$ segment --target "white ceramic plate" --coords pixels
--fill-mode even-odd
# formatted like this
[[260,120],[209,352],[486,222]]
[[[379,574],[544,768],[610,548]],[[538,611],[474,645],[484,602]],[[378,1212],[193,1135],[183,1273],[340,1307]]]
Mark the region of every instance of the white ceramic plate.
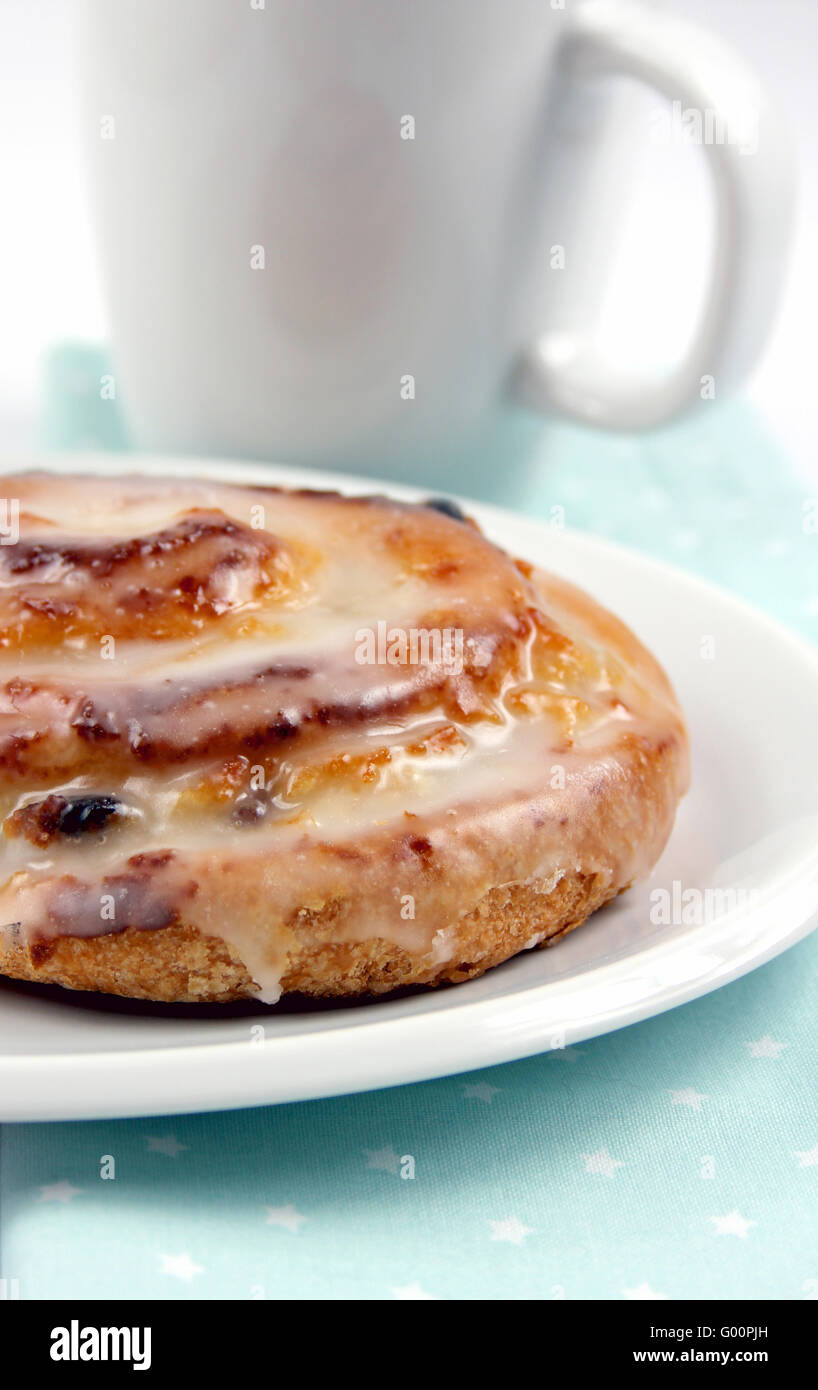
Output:
[[[467,503],[492,540],[579,583],[628,622],[667,667],[688,717],[693,743],[692,790],[681,808],[670,844],[650,880],[634,888],[551,951],[526,953],[478,980],[459,987],[355,1006],[205,1008],[144,1005],[0,981],[0,1120],[37,1120],[200,1111],[296,1100],[387,1086],[485,1066],[588,1038],[669,1009],[718,987],[761,964],[802,938],[818,921],[818,724],[818,653],[745,605],[694,578],[591,537],[544,526],[489,507]],[[200,474],[365,492],[378,489],[370,480],[252,465],[151,459],[79,459],[48,461],[51,467]],[[672,923],[654,923],[657,889],[666,889]],[[414,500],[422,495],[409,488],[383,485],[392,494]]]

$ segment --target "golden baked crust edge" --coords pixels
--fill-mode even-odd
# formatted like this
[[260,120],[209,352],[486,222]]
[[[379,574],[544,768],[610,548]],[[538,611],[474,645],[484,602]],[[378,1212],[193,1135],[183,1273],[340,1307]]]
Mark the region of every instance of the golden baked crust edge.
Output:
[[[578,926],[625,887],[611,886],[607,875],[570,872],[555,885],[542,880],[493,887],[457,925],[449,961],[435,962],[429,952],[421,956],[377,937],[352,943],[327,940],[333,910],[300,916],[298,926],[300,949],[290,960],[282,980],[282,991],[322,997],[379,995],[409,986],[459,983],[478,976],[530,946],[548,946]],[[232,946],[220,937],[205,935],[191,925],[175,925],[151,931],[129,928],[121,933],[89,938],[66,937],[26,944],[0,941],[0,973],[16,979],[146,1000],[177,1003],[226,1003],[257,996],[253,980]]]

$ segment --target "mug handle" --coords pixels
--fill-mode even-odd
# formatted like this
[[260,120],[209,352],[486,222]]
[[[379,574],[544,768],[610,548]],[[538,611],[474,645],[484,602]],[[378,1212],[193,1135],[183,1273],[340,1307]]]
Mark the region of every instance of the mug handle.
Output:
[[[750,369],[768,334],[778,300],[792,224],[794,177],[789,140],[777,113],[753,73],[737,55],[717,37],[692,23],[628,0],[594,0],[577,10],[561,43],[557,60],[568,77],[627,75],[655,88],[665,97],[701,112],[713,110],[736,141],[702,145],[713,177],[715,215],[714,249],[704,310],[687,354],[662,382],[643,380],[604,358],[584,334],[547,333],[523,358],[517,373],[516,393],[528,407],[611,429],[632,430],[653,428],[680,414],[700,398],[703,380],[712,376],[720,391],[739,382]],[[741,153],[742,133],[757,139],[757,149]]]

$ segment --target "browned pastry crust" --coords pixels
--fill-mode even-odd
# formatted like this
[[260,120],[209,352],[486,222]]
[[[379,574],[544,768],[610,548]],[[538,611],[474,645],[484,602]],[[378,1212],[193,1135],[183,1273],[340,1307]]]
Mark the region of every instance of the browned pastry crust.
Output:
[[[282,990],[317,997],[379,995],[409,986],[464,982],[513,957],[536,941],[538,947],[551,946],[617,894],[604,878],[579,873],[563,878],[555,888],[546,883],[510,884],[492,889],[458,923],[454,958],[442,965],[378,938],[343,944],[331,939],[339,905],[333,904],[321,913],[305,911],[294,925],[298,946],[282,978]],[[234,948],[221,938],[202,935],[195,927],[174,925],[149,932],[136,928],[95,938],[64,937],[32,947],[12,941],[0,952],[0,972],[14,978],[127,997],[169,1002],[230,1002],[254,996],[253,981]]]
[[[648,870],[662,851],[687,781],[687,737],[675,697],[662,670],[624,625],[575,587],[503,554],[470,523],[402,503],[201,482],[18,476],[4,485],[21,503],[21,538],[0,552],[0,778],[0,973],[22,979],[175,1003],[276,998],[282,992],[345,997],[469,979],[529,947],[551,944]],[[355,642],[381,622],[461,635],[459,652],[426,647],[421,658],[361,658]]]

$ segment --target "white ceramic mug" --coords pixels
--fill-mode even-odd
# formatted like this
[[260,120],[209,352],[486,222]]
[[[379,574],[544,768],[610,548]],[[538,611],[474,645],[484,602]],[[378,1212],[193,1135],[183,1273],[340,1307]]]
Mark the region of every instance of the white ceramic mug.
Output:
[[[709,33],[633,0],[573,4],[568,0],[121,0],[87,0],[85,84],[93,191],[121,394],[139,446],[155,450],[239,454],[378,473],[445,486],[465,464],[511,478],[533,410],[626,430],[648,428],[672,418],[698,398],[703,377],[734,383],[745,373],[766,335],[776,299],[790,223],[791,177],[785,138],[763,91],[740,59]],[[598,354],[594,329],[607,268],[604,244],[618,218],[614,77],[648,83],[668,105],[717,120],[721,138],[701,139],[715,189],[715,246],[700,324],[684,357],[657,382],[624,372]]]

